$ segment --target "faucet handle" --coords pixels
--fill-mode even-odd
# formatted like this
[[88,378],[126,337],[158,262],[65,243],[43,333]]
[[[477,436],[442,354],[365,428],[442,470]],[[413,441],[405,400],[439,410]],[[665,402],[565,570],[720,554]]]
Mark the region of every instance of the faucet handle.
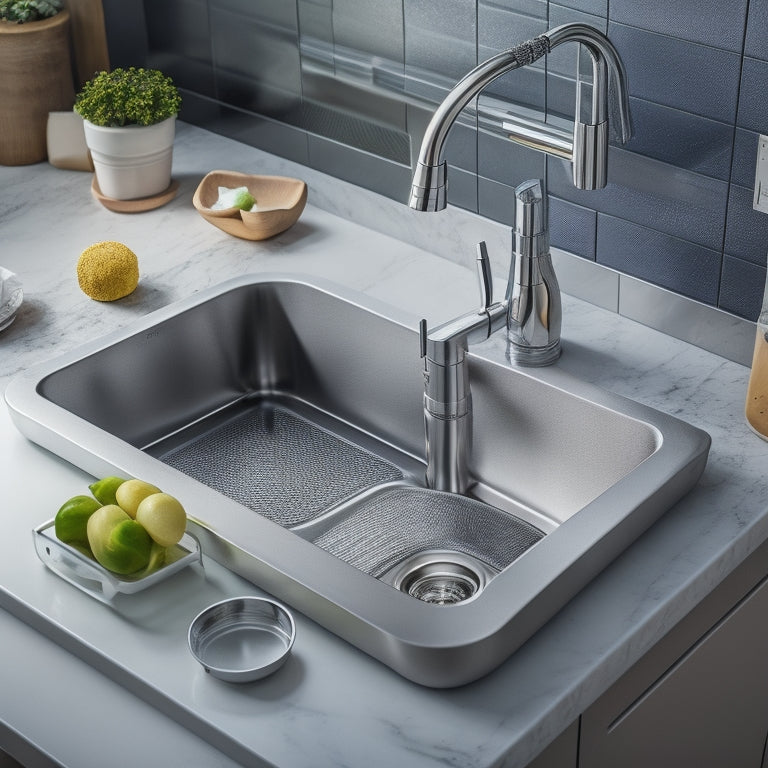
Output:
[[428,326],[426,318],[421,318],[419,325],[420,358],[425,358],[427,354]]
[[480,241],[477,246],[477,254],[476,261],[479,283],[481,304],[479,309],[482,311],[486,310],[493,304],[493,292],[492,275],[489,258],[485,241]]

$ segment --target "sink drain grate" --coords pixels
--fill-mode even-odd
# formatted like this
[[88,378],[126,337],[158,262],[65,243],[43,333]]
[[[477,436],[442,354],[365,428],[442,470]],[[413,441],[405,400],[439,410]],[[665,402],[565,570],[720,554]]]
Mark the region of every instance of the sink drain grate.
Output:
[[392,582],[395,587],[424,602],[441,605],[450,605],[462,602],[472,597],[480,591],[486,581],[480,574],[488,571],[487,567],[481,570],[479,562],[476,567],[458,553],[434,553],[432,558],[426,553],[410,558],[396,569]]
[[427,551],[447,551],[467,554],[499,572],[544,536],[542,532],[525,522],[479,501],[453,494],[408,486],[400,486],[381,491],[362,501],[351,514],[316,538],[314,543],[348,563],[376,577],[380,577],[408,558]]
[[401,479],[403,474],[398,468],[367,451],[320,428],[285,408],[262,402],[253,409],[162,456],[164,462],[249,508],[286,527],[292,527],[311,520],[342,501],[372,486]]

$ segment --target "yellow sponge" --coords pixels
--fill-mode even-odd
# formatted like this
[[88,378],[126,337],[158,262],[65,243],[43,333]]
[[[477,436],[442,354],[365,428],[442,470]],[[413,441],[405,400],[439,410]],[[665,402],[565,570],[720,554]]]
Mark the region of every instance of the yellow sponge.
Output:
[[125,297],[135,290],[139,277],[138,260],[134,252],[121,243],[113,241],[103,241],[90,246],[83,251],[78,260],[77,271],[79,286],[88,296],[99,301],[112,301]]

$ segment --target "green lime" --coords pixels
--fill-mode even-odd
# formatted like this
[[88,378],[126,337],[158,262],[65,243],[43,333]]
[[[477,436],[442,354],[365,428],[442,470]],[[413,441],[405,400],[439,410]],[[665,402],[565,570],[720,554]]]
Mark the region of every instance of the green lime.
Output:
[[89,489],[95,498],[103,505],[116,504],[116,490],[125,481],[122,477],[109,476],[99,480],[93,484],[89,485]]
[[237,189],[233,199],[232,206],[249,212],[253,207],[256,201],[255,199],[245,187]]
[[65,543],[73,545],[88,546],[87,525],[89,518],[101,505],[95,498],[83,495],[78,495],[65,502],[57,512],[54,523],[55,536]]

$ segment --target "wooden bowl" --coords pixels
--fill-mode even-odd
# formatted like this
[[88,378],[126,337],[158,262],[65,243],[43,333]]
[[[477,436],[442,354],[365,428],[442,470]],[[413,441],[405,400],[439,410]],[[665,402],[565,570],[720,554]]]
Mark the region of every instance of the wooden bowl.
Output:
[[[209,172],[199,184],[193,198],[193,204],[198,212],[213,225],[232,235],[249,240],[262,240],[276,235],[286,230],[296,222],[304,209],[307,198],[307,187],[305,182],[290,177],[251,175],[232,171],[219,171]],[[257,201],[252,211],[245,211],[235,208],[212,210],[211,206],[217,201],[219,186],[230,188],[245,186]]]

